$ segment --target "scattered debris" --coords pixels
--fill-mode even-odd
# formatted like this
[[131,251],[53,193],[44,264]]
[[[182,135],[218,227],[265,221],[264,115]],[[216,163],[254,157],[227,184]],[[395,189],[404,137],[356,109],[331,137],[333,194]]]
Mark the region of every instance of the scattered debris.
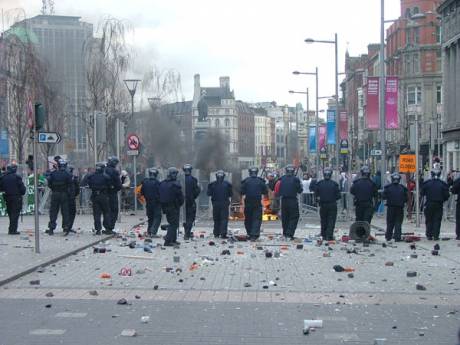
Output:
[[108,273],[101,273],[100,276],[101,279],[110,279],[112,278],[110,274]]
[[307,336],[310,332],[311,331],[318,328],[322,328],[323,326],[323,320],[304,320],[303,334]]
[[180,256],[173,256],[173,262],[175,263],[179,263],[180,261]]
[[265,257],[268,258],[272,258],[273,257],[273,253],[269,251],[266,251],[265,253]]
[[424,285],[417,283],[416,286],[416,290],[423,291],[427,290],[427,289]]
[[141,318],[141,322],[144,323],[148,323],[150,321],[150,317],[148,316],[142,316]]
[[54,294],[51,292],[49,292],[44,296],[49,297],[54,297]]
[[121,332],[121,336],[128,337],[135,337],[137,335],[136,330],[132,329],[126,329]]
[[417,272],[413,271],[409,271],[406,273],[406,277],[412,278],[410,277],[415,277],[417,276]]
[[94,296],[98,296],[99,295],[97,291],[95,290],[91,290],[90,292],[89,290],[89,295]]
[[28,283],[30,283],[30,285],[40,285],[40,280],[32,280]]
[[244,283],[244,287],[246,287],[247,288],[253,286],[249,283]]
[[333,268],[335,271],[336,272],[344,272],[345,269],[341,266],[339,265],[334,265]]
[[348,273],[347,277],[348,275],[348,278],[354,278],[354,274],[352,273]]
[[296,249],[300,250],[304,248],[303,244],[297,244],[296,247]]
[[432,250],[431,253],[433,256],[438,256],[439,255],[439,251],[437,250]]
[[50,308],[53,306],[51,304],[47,304],[46,303],[45,308]]
[[128,305],[128,301],[124,298],[122,298],[118,300],[117,303],[119,305]]
[[154,290],[158,290],[159,286],[158,285],[154,285],[153,288]]
[[388,267],[393,266],[394,266],[394,262],[390,261],[386,262],[385,261],[385,266],[390,266]]
[[231,255],[230,250],[226,249],[222,251],[221,254],[222,255]]
[[440,245],[439,244],[435,244],[433,248],[434,250],[439,251],[440,249]]

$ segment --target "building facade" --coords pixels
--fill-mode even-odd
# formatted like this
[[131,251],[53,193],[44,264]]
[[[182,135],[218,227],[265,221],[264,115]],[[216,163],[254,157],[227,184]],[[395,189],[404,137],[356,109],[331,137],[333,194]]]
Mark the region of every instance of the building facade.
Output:
[[269,117],[264,109],[259,108],[255,109],[254,122],[255,163],[258,166],[265,166],[272,161],[272,125],[273,119]]
[[445,167],[447,171],[453,170],[460,171],[460,117],[459,113],[460,105],[460,0],[446,0],[441,5],[437,11],[441,14],[442,34],[442,49],[444,58],[443,71],[443,92],[444,98],[443,102],[444,106],[442,117],[442,126],[444,153],[443,159]]
[[236,107],[238,115],[238,139],[239,137],[238,146],[239,153],[238,160],[238,164],[241,169],[245,169],[250,167],[254,165],[255,149],[255,138],[254,136],[255,126],[254,109],[251,108],[249,104],[241,101],[236,101]]

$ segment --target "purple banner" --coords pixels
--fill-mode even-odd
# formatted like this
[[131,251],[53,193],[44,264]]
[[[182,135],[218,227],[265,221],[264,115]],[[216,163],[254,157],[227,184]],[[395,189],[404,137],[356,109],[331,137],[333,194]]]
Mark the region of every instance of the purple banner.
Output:
[[385,108],[386,118],[386,129],[395,129],[399,128],[398,119],[398,77],[387,77],[386,80]]
[[367,129],[371,130],[375,130],[379,129],[379,77],[368,77],[367,92],[366,120]]
[[326,146],[326,131],[327,133],[326,125],[324,124],[319,127],[319,147],[322,148]]
[[341,111],[339,117],[339,124],[340,140],[347,139],[348,139],[348,121],[347,112],[345,111]]

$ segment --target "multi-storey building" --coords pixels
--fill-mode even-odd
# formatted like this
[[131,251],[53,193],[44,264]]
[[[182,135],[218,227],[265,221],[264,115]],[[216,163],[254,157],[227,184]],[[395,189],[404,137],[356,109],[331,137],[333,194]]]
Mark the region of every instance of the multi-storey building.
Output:
[[268,116],[266,110],[259,108],[254,109],[254,122],[255,156],[255,161],[256,165],[260,166],[264,166],[271,161],[272,157],[272,123],[275,121],[270,117]]
[[442,47],[444,58],[443,71],[444,111],[442,115],[442,129],[444,144],[443,157],[446,170],[460,170],[460,118],[459,114],[460,104],[460,0],[446,0],[441,5],[438,10],[441,15],[442,33]]
[[238,115],[238,139],[239,137],[238,146],[239,153],[238,158],[238,164],[240,168],[244,169],[254,165],[255,149],[255,143],[254,130],[255,126],[254,109],[251,108],[249,104],[241,101],[236,101],[236,107]]

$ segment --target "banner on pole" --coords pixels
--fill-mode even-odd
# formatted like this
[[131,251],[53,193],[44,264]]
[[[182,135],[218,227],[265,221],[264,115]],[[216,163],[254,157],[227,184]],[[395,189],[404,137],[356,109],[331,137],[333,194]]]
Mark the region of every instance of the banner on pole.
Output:
[[328,110],[327,113],[327,144],[330,145],[335,145],[336,143],[336,111],[334,110]]
[[367,92],[366,120],[367,129],[371,130],[375,130],[379,129],[379,77],[368,77]]
[[309,148],[310,152],[316,152],[316,127],[309,127]]
[[345,111],[341,111],[339,115],[339,124],[340,140],[343,140],[348,139],[348,121],[347,112]]
[[326,146],[326,125],[324,124],[319,127],[319,145],[320,149]]
[[385,98],[385,109],[386,129],[395,129],[399,128],[398,117],[398,77],[386,77]]

